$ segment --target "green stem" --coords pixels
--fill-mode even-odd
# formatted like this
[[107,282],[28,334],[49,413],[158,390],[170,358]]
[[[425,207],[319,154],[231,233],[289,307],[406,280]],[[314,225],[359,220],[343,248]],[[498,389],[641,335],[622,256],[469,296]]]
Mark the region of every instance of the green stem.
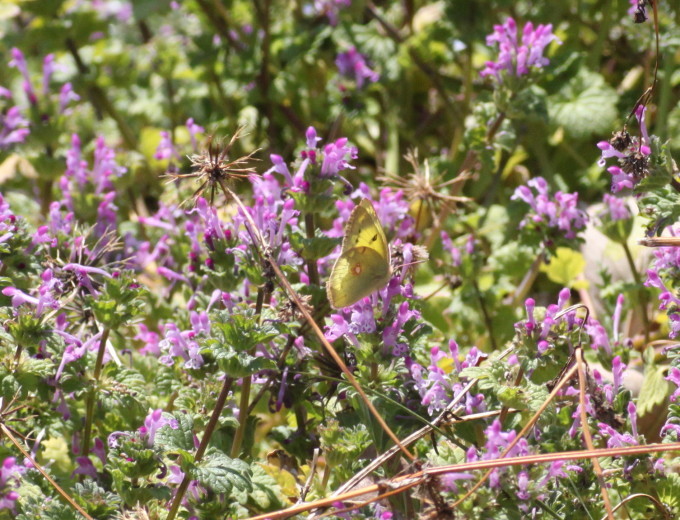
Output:
[[515,291],[511,304],[514,307],[523,302],[530,289],[538,275],[541,266],[545,259],[545,253],[543,248],[539,253],[530,267],[529,270]]
[[237,458],[240,453],[248,417],[247,413],[250,397],[250,393],[252,381],[252,376],[247,376],[242,379],[241,392],[239,406],[239,426],[234,437],[230,454],[232,458]]
[[602,11],[602,21],[596,32],[598,36],[595,42],[591,47],[588,59],[588,67],[592,70],[599,70],[600,62],[602,59],[604,46],[609,37],[610,28],[615,10],[615,6],[613,6],[611,0],[609,0],[604,4]]
[[121,114],[115,108],[106,95],[103,89],[97,85],[94,81],[89,81],[87,77],[89,73],[89,67],[82,61],[75,43],[71,38],[67,38],[65,43],[74,60],[79,73],[89,85],[87,86],[90,101],[94,108],[96,113],[100,116],[104,113],[110,116],[116,123],[123,139],[126,145],[129,149],[136,149],[137,140],[134,133]]
[[[316,285],[320,285],[320,281],[317,267],[317,263],[315,259],[311,259],[306,261],[309,278],[311,284]],[[306,213],[304,217],[305,221],[306,235],[308,239],[313,239],[315,235],[315,230],[314,215],[311,213]]]
[[482,295],[479,289],[477,282],[473,280],[473,285],[483,316],[485,324],[488,330],[489,336],[493,350],[496,351],[497,349],[497,344],[493,332],[493,323],[490,315],[487,309]]
[[86,417],[82,443],[82,456],[87,457],[89,453],[94,411],[96,389],[98,385],[102,370],[104,354],[106,349],[106,344],[111,330],[107,327],[103,331],[100,339],[97,357],[92,381],[90,381],[91,387],[88,392],[86,404]]
[[637,291],[639,295],[639,303],[642,320],[643,320],[645,339],[646,343],[649,339],[650,325],[647,313],[648,301],[647,293],[643,285],[643,283],[639,273],[636,268],[631,252],[626,241],[620,243],[623,248],[632,274],[635,282],[638,288]]
[[[210,439],[218,423],[221,414],[232,386],[234,379],[230,377],[226,377],[212,413],[211,417],[207,425],[203,436],[194,460],[197,462],[201,460],[204,454]],[[178,512],[181,502],[185,494],[191,479],[189,475],[185,474],[178,488],[166,520],[173,520]]]
[[[239,407],[239,424],[233,440],[230,454],[232,458],[237,458],[240,453],[245,433],[247,423],[251,389],[252,381],[252,376],[248,375],[242,379]],[[269,295],[268,291],[264,288],[259,288],[257,298],[256,315],[260,315],[265,300]],[[251,350],[250,355],[254,354]]]

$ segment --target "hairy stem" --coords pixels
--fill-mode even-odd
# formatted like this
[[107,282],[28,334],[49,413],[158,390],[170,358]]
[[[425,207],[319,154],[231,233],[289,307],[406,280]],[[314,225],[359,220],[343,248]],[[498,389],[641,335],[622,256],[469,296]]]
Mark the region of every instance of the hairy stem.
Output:
[[96,390],[100,379],[106,345],[110,332],[110,328],[106,327],[103,331],[100,339],[93,377],[93,379],[90,383],[91,387],[87,395],[85,425],[83,433],[82,446],[82,456],[87,457],[90,450],[91,435],[96,395]]
[[627,243],[624,240],[621,244],[623,248],[633,277],[635,282],[638,287],[637,291],[639,296],[638,302],[644,327],[644,331],[645,341],[649,341],[649,337],[650,327],[649,318],[647,314],[648,302],[648,296],[639,273],[637,269],[629,247]]
[[[230,454],[232,458],[236,458],[240,453],[245,433],[247,423],[251,388],[253,376],[249,375],[242,378],[241,390],[239,408],[239,424],[233,440]],[[256,315],[260,315],[264,301],[268,296],[268,291],[264,288],[258,289]],[[250,355],[254,354],[251,350]]]
[[[232,386],[234,379],[230,377],[226,377],[212,413],[211,417],[207,425],[200,444],[193,461],[197,462],[201,460],[206,450],[210,439],[218,423],[221,414]],[[168,514],[166,520],[173,520],[176,516],[191,479],[189,475],[185,474],[178,488]]]

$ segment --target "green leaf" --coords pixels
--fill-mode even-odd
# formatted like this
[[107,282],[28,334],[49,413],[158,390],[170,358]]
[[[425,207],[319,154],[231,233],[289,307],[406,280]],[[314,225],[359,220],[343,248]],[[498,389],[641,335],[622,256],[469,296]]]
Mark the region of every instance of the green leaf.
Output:
[[[256,357],[244,352],[238,352],[220,347],[215,354],[215,358],[221,370],[231,377],[238,378],[249,376],[266,369],[275,370],[277,365],[274,360],[262,357]],[[210,350],[206,348],[206,353]]]
[[637,402],[637,412],[639,416],[643,416],[648,413],[654,410],[654,408],[664,403],[671,392],[671,384],[665,379],[667,370],[667,367],[663,365],[649,364],[645,367],[644,377]]
[[[667,471],[662,479],[655,480],[654,489],[662,503],[670,508],[672,512],[676,515],[680,512],[680,475],[673,471]],[[667,461],[667,468],[677,467],[678,459],[676,458],[674,462],[670,461]]]
[[130,273],[126,273],[114,278],[107,278],[103,290],[96,298],[90,297],[89,302],[96,319],[106,327],[112,329],[116,329],[122,325],[128,323],[130,319],[140,313],[145,304],[141,297],[146,291],[133,280]]
[[565,128],[566,132],[575,138],[584,139],[594,134],[603,135],[610,133],[618,116],[616,105],[618,101],[618,95],[614,89],[606,83],[603,77],[596,73],[582,68],[579,73],[570,80],[552,100],[549,110],[550,115],[555,123]]
[[217,493],[223,493],[230,494],[233,488],[240,490],[245,490],[249,492],[253,490],[250,466],[245,462],[239,459],[232,459],[221,452],[216,450],[212,450],[207,453],[205,457],[190,470],[191,476],[210,489]]
[[328,255],[341,241],[336,238],[331,238],[324,235],[321,231],[317,229],[315,238],[305,238],[298,234],[292,234],[290,238],[293,248],[306,260],[316,260]]
[[190,452],[194,450],[193,420],[189,414],[177,412],[172,416],[178,421],[172,425],[165,425],[157,431],[155,438],[155,444],[168,451],[186,452]]

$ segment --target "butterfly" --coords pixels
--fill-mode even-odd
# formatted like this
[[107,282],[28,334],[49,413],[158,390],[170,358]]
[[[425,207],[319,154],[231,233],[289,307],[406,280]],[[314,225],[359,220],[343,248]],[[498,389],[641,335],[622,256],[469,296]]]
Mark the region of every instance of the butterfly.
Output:
[[330,277],[327,282],[327,296],[332,307],[337,309],[349,306],[386,285],[390,279],[392,273],[389,248],[385,234],[372,204],[368,199],[362,199],[352,212],[346,225],[345,232],[340,255],[333,266]]

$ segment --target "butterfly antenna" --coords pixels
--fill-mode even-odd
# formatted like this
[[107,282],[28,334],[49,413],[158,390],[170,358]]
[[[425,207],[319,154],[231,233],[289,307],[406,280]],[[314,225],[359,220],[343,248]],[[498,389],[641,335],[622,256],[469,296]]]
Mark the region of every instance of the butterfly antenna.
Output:
[[393,269],[396,270],[401,268],[419,264],[424,263],[427,259],[426,257],[425,259],[421,259],[413,261],[414,262],[405,263],[393,266]]

